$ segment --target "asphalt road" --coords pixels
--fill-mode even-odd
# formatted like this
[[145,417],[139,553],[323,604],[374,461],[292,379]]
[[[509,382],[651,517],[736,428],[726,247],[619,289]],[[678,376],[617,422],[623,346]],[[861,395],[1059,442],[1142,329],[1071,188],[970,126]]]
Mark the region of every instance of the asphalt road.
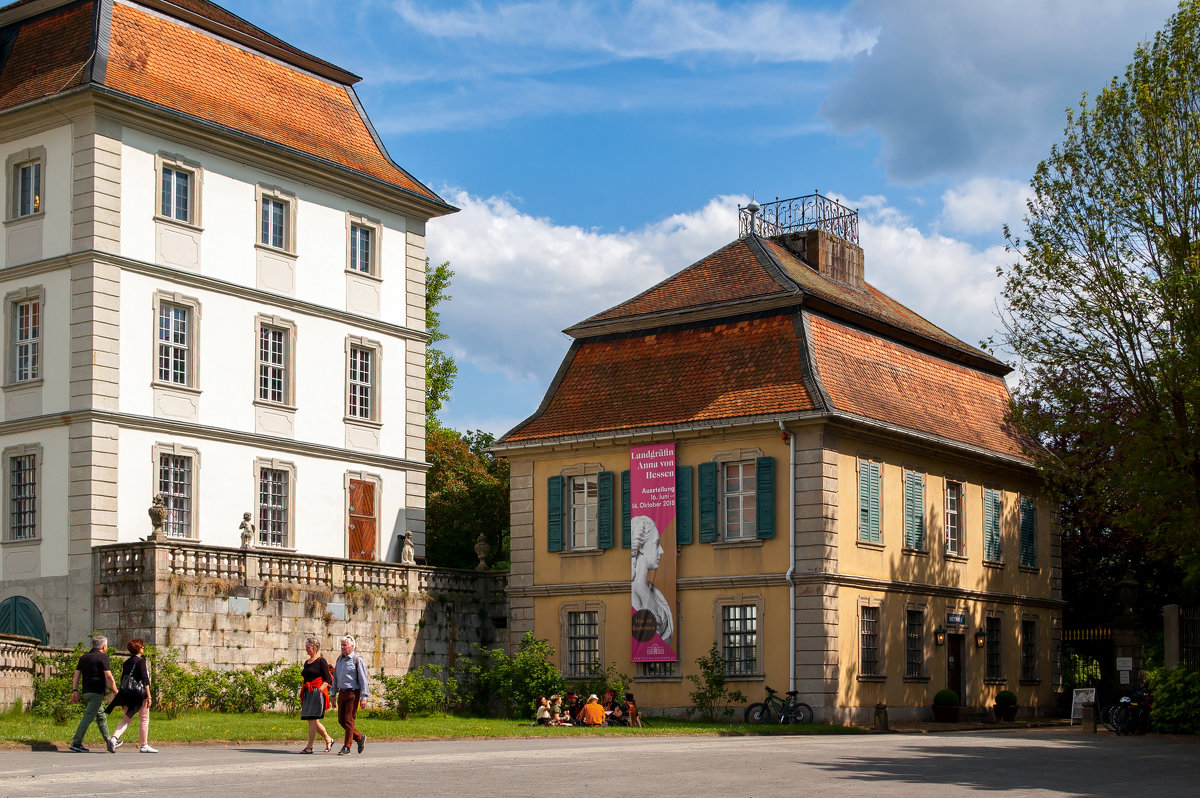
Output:
[[0,751],[0,796],[101,796],[160,795],[269,797],[274,796],[541,796],[749,796],[808,795],[936,797],[972,794],[1039,796],[1195,796],[1200,794],[1200,741],[1191,738],[1087,736],[1077,727],[1014,732],[741,738],[682,737],[384,742],[369,742],[364,755],[296,755],[293,748],[255,744],[239,747],[165,747],[156,756],[123,748],[116,754]]

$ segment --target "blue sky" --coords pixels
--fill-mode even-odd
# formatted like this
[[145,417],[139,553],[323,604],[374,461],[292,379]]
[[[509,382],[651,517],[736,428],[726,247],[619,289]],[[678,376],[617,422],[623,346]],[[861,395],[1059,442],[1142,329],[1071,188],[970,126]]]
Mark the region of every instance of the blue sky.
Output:
[[395,160],[463,211],[429,224],[427,248],[434,261],[450,260],[456,275],[442,318],[460,374],[443,420],[451,427],[501,433],[535,410],[570,343],[561,329],[646,288],[736,238],[736,206],[754,195],[759,201],[823,191],[859,209],[867,280],[972,345],[994,333],[1005,222],[1019,229],[1028,178],[1062,133],[1065,108],[1098,91],[1130,61],[1136,44],[1153,36],[1176,6],[1167,0],[908,0],[728,3],[724,2],[416,2],[412,0],[225,0],[228,9],[303,49],[364,76],[357,92]]

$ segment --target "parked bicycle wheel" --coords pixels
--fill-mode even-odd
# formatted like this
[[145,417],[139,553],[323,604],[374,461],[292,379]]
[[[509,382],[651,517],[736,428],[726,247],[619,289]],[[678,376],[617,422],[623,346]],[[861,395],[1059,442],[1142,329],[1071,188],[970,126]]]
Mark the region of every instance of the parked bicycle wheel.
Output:
[[769,707],[762,703],[754,703],[747,707],[744,718],[746,723],[769,723],[772,719],[772,714]]
[[812,724],[814,716],[813,709],[807,704],[802,702],[798,702],[787,710],[781,718],[781,723],[796,724]]
[[1120,705],[1116,704],[1110,704],[1103,707],[1100,714],[1100,720],[1105,727],[1109,729],[1109,731],[1116,732],[1117,728],[1114,722],[1114,711]]

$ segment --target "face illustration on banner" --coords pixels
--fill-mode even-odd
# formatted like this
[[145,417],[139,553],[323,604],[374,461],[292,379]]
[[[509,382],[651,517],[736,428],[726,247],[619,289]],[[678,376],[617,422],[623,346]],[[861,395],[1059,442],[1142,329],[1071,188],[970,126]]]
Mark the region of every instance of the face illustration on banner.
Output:
[[635,640],[640,643],[649,643],[656,635],[668,646],[674,635],[674,624],[670,605],[663,593],[653,583],[663,552],[660,533],[653,521],[647,516],[638,516],[631,520],[631,561],[633,625],[632,629]]

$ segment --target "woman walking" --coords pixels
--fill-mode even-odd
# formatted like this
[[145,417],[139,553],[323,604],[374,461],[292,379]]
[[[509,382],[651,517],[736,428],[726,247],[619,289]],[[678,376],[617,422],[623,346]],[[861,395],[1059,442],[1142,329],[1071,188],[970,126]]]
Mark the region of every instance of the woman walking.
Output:
[[144,753],[158,753],[148,742],[149,714],[151,703],[149,689],[151,681],[148,664],[143,655],[144,643],[140,638],[128,641],[127,647],[131,656],[124,661],[118,692],[105,711],[110,713],[118,706],[124,707],[124,715],[109,741],[109,750],[113,751],[124,743],[119,739],[130,724],[135,712],[139,717],[139,752]]
[[325,753],[331,750],[333,740],[324,727],[321,721],[330,705],[329,694],[329,687],[332,682],[332,676],[329,665],[325,659],[319,655],[319,641],[314,637],[309,637],[305,643],[305,650],[308,656],[302,668],[301,709],[301,720],[308,720],[309,732],[308,745],[300,753],[309,754],[314,753],[313,744],[319,731],[325,743]]

